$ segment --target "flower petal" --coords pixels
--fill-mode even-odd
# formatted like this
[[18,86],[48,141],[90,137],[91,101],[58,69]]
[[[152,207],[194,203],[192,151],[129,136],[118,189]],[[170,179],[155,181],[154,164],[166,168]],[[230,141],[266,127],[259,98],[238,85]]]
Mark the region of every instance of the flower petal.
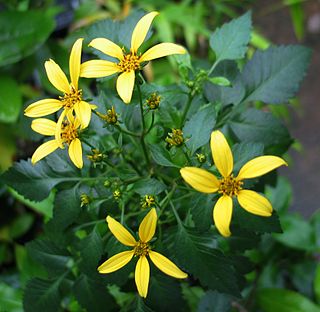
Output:
[[81,55],[83,38],[79,38],[74,44],[71,51],[70,55],[69,64],[69,68],[71,80],[71,82],[75,89],[78,89],[78,82],[80,75]]
[[90,104],[84,101],[80,101],[82,102],[77,103],[74,107],[76,115],[79,119],[81,124],[81,129],[87,128],[89,124],[91,119],[91,108]]
[[242,208],[251,213],[256,215],[263,216],[268,217],[266,216],[271,216],[272,212],[272,206],[268,199],[254,191],[248,190],[241,190],[238,194],[237,199]]
[[44,143],[38,147],[32,156],[31,160],[32,164],[34,164],[40,160],[56,150],[59,146],[57,142],[55,140],[51,140]]
[[48,78],[52,85],[58,90],[64,93],[69,93],[70,91],[70,86],[68,80],[66,76],[58,64],[56,63],[51,59],[50,60],[45,62],[45,67]]
[[74,165],[80,169],[83,167],[82,149],[81,142],[77,137],[76,139],[72,140],[72,141],[69,146],[68,152],[71,160],[74,164]]
[[81,64],[81,71],[80,75],[81,77],[92,78],[98,78],[103,77],[110,76],[120,71],[119,67],[115,63],[103,60],[91,60]]
[[66,115],[67,111],[65,108],[60,115],[57,122],[55,133],[55,139],[57,143],[58,143],[60,148],[63,149],[64,147],[62,139],[61,140],[62,123]]
[[136,265],[135,274],[135,282],[140,296],[144,298],[146,298],[148,292],[148,288],[150,275],[150,267],[147,259],[145,256],[141,256],[138,261]]
[[213,212],[213,217],[215,225],[218,230],[223,236],[227,237],[231,235],[230,229],[229,228],[232,216],[233,206],[233,204],[232,197],[224,195],[220,197],[214,207]]
[[221,131],[217,130],[218,131],[213,131],[211,135],[211,149],[214,162],[221,175],[224,177],[228,177],[232,172],[233,168],[233,156],[229,145],[225,137]]
[[53,121],[49,119],[43,118],[37,118],[39,119],[34,119],[31,124],[31,128],[36,132],[41,133],[39,134],[50,136],[54,136],[57,124]]
[[205,193],[212,193],[216,192],[219,188],[219,182],[217,178],[211,173],[206,170],[200,168],[192,167],[185,167],[180,170],[180,171],[182,178],[190,185],[195,189],[200,192]]
[[132,96],[134,86],[135,78],[135,74],[134,70],[129,72],[124,72],[118,77],[116,87],[117,91],[123,102],[127,104],[130,103]]
[[125,251],[117,254],[113,256],[99,266],[98,269],[99,273],[104,273],[102,274],[111,273],[121,268],[127,264],[132,258],[134,254],[134,253],[133,249],[129,251]]
[[123,53],[122,49],[118,45],[111,41],[105,38],[95,38],[97,39],[93,39],[88,45],[102,52],[107,55],[117,58],[120,60],[123,58]]
[[154,251],[149,251],[149,256],[151,260],[161,271],[170,276],[177,278],[187,278],[188,275],[177,267],[173,262],[161,254]]
[[24,112],[25,116],[31,117],[35,118],[45,116],[54,113],[60,109],[63,105],[61,101],[54,99],[44,99],[38,101],[31,104],[26,108]]
[[237,177],[238,180],[253,178],[263,175],[283,165],[287,166],[287,164],[282,158],[275,156],[261,156],[253,159],[249,161],[241,168]]
[[117,239],[118,241],[127,246],[134,246],[136,245],[136,241],[134,237],[132,235],[124,226],[114,219],[112,217],[108,216],[106,219],[109,228],[112,233]]
[[136,52],[144,41],[153,20],[159,13],[154,11],[149,13],[145,15],[139,20],[134,29],[132,34],[131,41],[131,51]]
[[186,52],[185,48],[179,45],[172,43],[160,43],[147,50],[140,58],[140,62],[148,61],[166,56],[174,54],[185,54]]
[[156,209],[154,208],[152,208],[149,212],[144,218],[140,224],[139,229],[139,236],[141,241],[145,243],[149,242],[151,240],[155,233],[157,221],[157,216]]

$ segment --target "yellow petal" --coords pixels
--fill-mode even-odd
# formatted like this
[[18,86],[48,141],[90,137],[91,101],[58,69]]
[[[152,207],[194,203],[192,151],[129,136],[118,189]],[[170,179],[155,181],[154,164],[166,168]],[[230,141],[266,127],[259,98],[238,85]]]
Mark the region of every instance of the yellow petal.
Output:
[[129,72],[124,72],[118,77],[116,87],[119,95],[123,101],[123,102],[127,104],[130,103],[132,96],[134,86],[135,78],[135,74],[134,70]]
[[123,52],[121,48],[118,45],[111,41],[105,38],[96,38],[89,43],[89,47],[90,46],[102,52],[107,55],[117,58],[120,60],[123,58]]
[[135,274],[135,282],[140,296],[144,298],[146,298],[148,292],[148,288],[150,275],[150,267],[147,259],[145,256],[141,256],[138,261],[136,265]]
[[214,207],[213,212],[213,217],[215,225],[218,230],[223,236],[227,237],[231,235],[230,229],[229,229],[232,216],[233,206],[233,204],[232,197],[224,195],[220,197]]
[[177,267],[173,262],[161,254],[154,251],[149,251],[149,256],[151,260],[161,271],[170,276],[177,278],[184,279],[182,278],[187,278],[188,275]]
[[54,113],[60,109],[63,106],[61,101],[54,99],[45,99],[37,101],[31,104],[25,109],[24,113],[26,116],[35,118],[45,116]]
[[80,75],[81,77],[92,78],[97,78],[109,76],[121,71],[120,70],[119,67],[115,63],[103,60],[90,60],[92,61],[88,61],[81,64],[81,71]]
[[180,170],[180,171],[182,178],[190,185],[195,189],[200,192],[205,193],[212,193],[216,192],[219,188],[219,182],[217,178],[211,173],[206,170],[200,168],[192,167],[185,167]]
[[102,274],[111,273],[121,268],[127,264],[132,258],[134,254],[134,253],[133,249],[129,251],[125,251],[117,254],[113,256],[106,261],[98,267],[99,274],[100,273],[104,273]]
[[238,195],[237,198],[239,202],[240,205],[247,211],[253,214],[268,217],[266,216],[271,216],[272,212],[272,206],[270,202],[265,197],[261,195],[256,192],[249,190],[241,190]]
[[81,55],[83,38],[79,38],[74,44],[71,51],[70,55],[69,64],[69,68],[70,72],[71,82],[75,89],[78,89],[78,82],[80,75]]
[[139,48],[143,42],[148,32],[150,27],[153,20],[159,13],[157,12],[150,12],[141,18],[136,25],[133,31],[131,39],[131,51],[136,52]]
[[58,64],[56,64],[51,58],[50,60],[45,62],[45,67],[48,78],[52,85],[58,90],[64,93],[69,93],[70,91],[70,86],[68,80],[66,76]]
[[176,54],[185,54],[186,52],[185,48],[179,45],[172,43],[160,43],[147,50],[140,58],[140,62],[148,61],[166,56]]
[[244,179],[253,178],[263,175],[283,165],[287,165],[287,164],[282,158],[275,156],[261,156],[253,159],[247,162],[240,170],[237,179],[240,180]]
[[149,212],[144,218],[141,223],[139,227],[139,236],[141,241],[145,243],[149,242],[151,240],[155,233],[157,221],[157,216],[156,209],[154,208],[152,208]]
[[54,136],[57,124],[53,121],[45,118],[40,118],[33,120],[31,124],[31,128],[36,132],[41,133],[39,134],[50,136]]
[[81,124],[81,129],[82,129],[86,128],[89,124],[91,119],[91,107],[87,102],[83,101],[80,101],[82,102],[76,104],[74,107],[76,115],[79,119]]
[[64,148],[62,139],[61,138],[62,123],[66,115],[67,111],[65,108],[60,115],[57,122],[55,133],[55,138],[56,142],[60,145],[58,146],[63,149]]
[[134,246],[136,245],[136,241],[134,237],[131,234],[124,226],[114,219],[112,217],[108,216],[106,219],[109,228],[112,233],[117,239],[118,241],[127,246]]
[[52,140],[48,141],[39,146],[34,153],[31,160],[32,164],[34,164],[40,160],[56,150],[59,147],[56,141],[55,140]]
[[211,135],[211,149],[214,162],[221,175],[224,177],[228,177],[232,172],[233,168],[233,156],[231,150],[227,141],[223,133],[218,130],[217,131],[213,131]]
[[72,141],[69,146],[68,152],[71,160],[74,164],[74,165],[80,169],[83,167],[82,149],[81,142],[77,137],[76,139],[72,140]]

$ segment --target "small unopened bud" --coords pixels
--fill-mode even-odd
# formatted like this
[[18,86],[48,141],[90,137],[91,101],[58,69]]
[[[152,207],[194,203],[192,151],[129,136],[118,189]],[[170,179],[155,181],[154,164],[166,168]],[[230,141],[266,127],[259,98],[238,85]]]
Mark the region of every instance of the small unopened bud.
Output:
[[204,154],[200,153],[196,153],[196,156],[199,163],[204,163],[206,160],[206,156]]
[[118,120],[118,115],[115,110],[114,106],[112,106],[112,108],[107,110],[107,113],[105,115],[98,112],[97,113],[98,116],[109,124],[113,125],[117,124]]
[[141,200],[141,207],[144,209],[153,207],[155,204],[155,197],[152,195],[145,195]]
[[92,162],[95,163],[100,162],[106,157],[102,152],[97,149],[93,149],[91,150],[92,154],[88,155],[87,154],[87,158]]
[[152,93],[146,101],[147,106],[152,110],[154,110],[158,108],[160,104],[161,98],[161,96],[156,93]]
[[168,134],[165,140],[168,143],[169,147],[176,146],[181,146],[184,142],[183,133],[181,129],[172,129],[172,132]]
[[107,180],[105,180],[104,183],[104,187],[109,188],[111,185],[111,181]]
[[116,200],[120,199],[121,195],[121,191],[118,189],[117,189],[113,191],[113,196],[115,200]]
[[89,205],[92,201],[92,199],[86,194],[81,194],[80,199],[81,203],[80,207],[81,205],[81,207]]

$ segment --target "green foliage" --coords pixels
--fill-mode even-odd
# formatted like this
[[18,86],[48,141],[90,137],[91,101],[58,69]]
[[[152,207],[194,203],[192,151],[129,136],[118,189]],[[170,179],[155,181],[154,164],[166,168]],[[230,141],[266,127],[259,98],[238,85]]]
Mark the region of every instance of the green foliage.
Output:
[[230,297],[226,295],[218,293],[219,292],[209,290],[203,297],[200,302],[198,307],[197,312],[226,312],[230,311],[231,307]]
[[13,288],[2,282],[0,284],[0,295],[1,293],[0,300],[0,305],[2,310],[13,312],[19,312],[22,310],[22,306],[21,302],[22,294],[21,290]]

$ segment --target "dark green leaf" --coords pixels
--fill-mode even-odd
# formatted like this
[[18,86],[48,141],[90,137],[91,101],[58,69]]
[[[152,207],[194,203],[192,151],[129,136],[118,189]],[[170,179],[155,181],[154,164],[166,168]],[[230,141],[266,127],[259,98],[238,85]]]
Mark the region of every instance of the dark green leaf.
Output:
[[27,285],[25,289],[24,299],[23,303],[24,311],[29,312],[41,312],[45,311],[50,312],[55,312],[59,311],[60,303],[61,297],[60,299],[59,286],[62,279],[52,280],[46,280],[37,278],[33,278],[35,279],[30,280]]
[[210,40],[210,44],[211,48],[215,51],[216,55],[216,62],[224,60],[234,60],[244,58],[250,38],[251,26],[251,12],[247,12],[246,14],[225,24],[220,28],[219,28],[211,35]]
[[43,44],[55,27],[54,19],[51,12],[37,11],[27,10],[29,11],[2,11],[0,14],[0,27],[1,31],[0,42],[1,47],[0,56],[0,66],[6,65],[14,63],[31,54],[39,48]]
[[187,139],[186,144],[190,150],[192,155],[200,147],[208,143],[209,141],[211,132],[215,125],[216,117],[216,113],[215,109],[213,105],[208,105],[203,108],[191,117],[189,121],[188,120],[183,129],[184,137],[188,138]]
[[135,183],[133,189],[134,191],[142,196],[149,194],[152,195],[157,195],[164,191],[166,187],[165,184],[164,184],[156,179],[152,178],[148,178],[150,179],[144,179],[139,181]]
[[282,289],[271,288],[269,289],[262,289],[257,292],[257,298],[259,305],[263,310],[265,312],[318,312],[320,311],[320,306],[316,305],[309,299],[300,294],[290,290]]
[[20,237],[28,231],[32,225],[34,220],[34,216],[32,214],[26,213],[16,218],[10,227],[9,234],[12,239]]
[[175,167],[179,168],[179,166],[175,164],[171,161],[171,157],[169,153],[165,148],[160,145],[148,145],[149,150],[150,148],[151,155],[155,162],[160,165],[163,166],[171,167]]
[[231,299],[228,295],[222,294],[216,291],[213,291],[209,290],[201,300],[198,307],[197,312],[229,312],[231,308]]
[[299,86],[306,73],[310,61],[311,53],[310,49],[300,46],[282,46],[278,47],[272,47],[265,51],[257,51],[249,62],[245,66],[240,79],[244,83],[246,90],[245,101],[261,101],[265,103],[278,104],[286,102],[295,95],[299,88]]
[[0,76],[0,95],[1,93],[0,102],[0,122],[11,123],[16,122],[19,115],[22,103],[22,96],[20,91],[19,86],[14,79],[10,78],[11,77]]

